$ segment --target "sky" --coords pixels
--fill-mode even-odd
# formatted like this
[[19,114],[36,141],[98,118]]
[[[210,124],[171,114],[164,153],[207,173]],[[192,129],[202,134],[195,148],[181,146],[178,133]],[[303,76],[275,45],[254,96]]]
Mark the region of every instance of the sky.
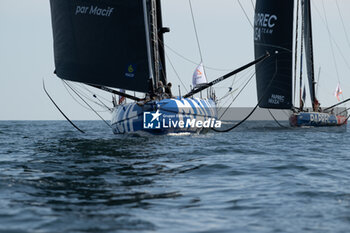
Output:
[[[73,120],[90,120],[99,119],[95,114],[78,104],[69,94],[62,84],[61,80],[54,75],[53,44],[49,0],[0,0],[0,120],[60,120],[64,119],[50,101],[43,90],[42,85],[44,79],[46,87],[52,97],[65,113]],[[253,39],[253,29],[239,4],[238,0],[192,0],[192,4],[204,63],[209,81],[254,60]],[[314,35],[315,69],[317,74],[321,66],[318,96],[322,106],[328,106],[337,102],[334,93],[338,81],[343,91],[343,99],[350,98],[350,43],[347,37],[350,37],[350,0],[338,0],[339,11],[334,0],[313,0],[313,25]],[[188,0],[162,0],[164,26],[170,27],[171,31],[165,35],[166,52],[171,64],[167,61],[168,78],[173,84],[173,93],[177,95],[179,82],[178,75],[189,90],[193,72],[200,61],[200,57],[192,22]],[[252,80],[233,103],[232,107],[251,107],[257,104],[255,79]],[[254,67],[215,87],[219,97],[226,94],[228,87],[234,84],[233,89],[242,86],[249,77],[254,74]],[[239,0],[250,20],[253,22],[254,12],[251,0]],[[101,112],[102,117],[108,121],[111,117],[109,112]],[[329,32],[326,26],[323,5],[326,10]],[[186,92],[182,86],[182,95]],[[110,100],[110,94],[104,97]]]

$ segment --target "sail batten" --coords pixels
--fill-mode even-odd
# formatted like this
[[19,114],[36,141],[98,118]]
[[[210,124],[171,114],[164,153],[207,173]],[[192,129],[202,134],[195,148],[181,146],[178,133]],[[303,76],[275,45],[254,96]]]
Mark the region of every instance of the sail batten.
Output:
[[149,92],[149,80],[152,76],[152,69],[149,64],[151,63],[148,48],[149,32],[147,32],[148,22],[146,22],[148,12],[145,8],[145,0],[141,1],[119,0],[115,1],[109,0],[50,0],[54,43],[55,65],[57,77],[67,80],[143,92]]
[[292,101],[293,83],[292,77],[293,59],[293,24],[294,16],[293,12],[294,4],[294,0],[256,0],[254,28],[255,59],[268,52],[272,57],[256,65],[256,70],[257,88],[259,107],[265,108],[286,109],[290,109],[293,105]]

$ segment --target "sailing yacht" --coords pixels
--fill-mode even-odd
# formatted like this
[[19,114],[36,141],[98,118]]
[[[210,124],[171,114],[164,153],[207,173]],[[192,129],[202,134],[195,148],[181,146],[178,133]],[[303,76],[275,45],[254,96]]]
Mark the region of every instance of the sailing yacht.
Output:
[[[254,61],[210,82],[203,83],[202,77],[198,77],[199,83],[188,94],[173,96],[167,75],[164,46],[164,33],[169,32],[169,28],[163,27],[161,1],[157,0],[95,0],[83,1],[61,0],[50,0],[54,43],[55,65],[55,74],[61,79],[85,84],[134,101],[128,104],[121,101],[119,105],[114,101],[111,124],[114,134],[120,134],[142,132],[153,134],[181,133],[185,132],[190,133],[203,131],[203,129],[218,128],[222,125],[217,119],[216,100],[212,91],[206,98],[195,98],[194,95],[265,59],[268,55],[264,54]],[[126,93],[122,90],[143,93],[144,97],[140,98]]]
[[[322,109],[316,95],[315,89],[316,83],[314,69],[314,59],[312,29],[311,4],[311,0],[297,0],[297,10],[295,15],[294,12],[295,0],[256,0],[255,16],[254,35],[255,57],[259,57],[267,51],[271,54],[271,57],[263,62],[256,65],[256,73],[258,100],[259,107],[271,109],[284,109],[291,110],[291,114],[289,120],[291,126],[339,126],[347,123],[347,110],[336,113],[335,108],[346,101],[339,103],[327,108]],[[297,55],[297,43],[299,39],[301,44],[300,65],[300,77],[299,92],[300,100],[299,108],[293,101],[293,70],[296,83],[297,67],[298,60]],[[310,111],[304,107],[305,97],[305,87],[303,93],[302,83],[303,75],[302,71],[304,54],[306,58],[307,76],[312,107]],[[302,13],[301,34],[298,39],[298,18],[300,5]],[[293,49],[293,31],[295,27],[296,32],[295,49]],[[295,57],[295,62],[293,65],[293,54]]]

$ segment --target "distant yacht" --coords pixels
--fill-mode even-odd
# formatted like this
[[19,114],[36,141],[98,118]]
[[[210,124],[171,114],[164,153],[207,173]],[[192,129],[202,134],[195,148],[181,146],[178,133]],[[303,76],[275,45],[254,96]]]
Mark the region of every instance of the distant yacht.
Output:
[[[279,109],[287,109],[292,110],[289,120],[291,126],[338,126],[346,124],[348,119],[347,110],[336,112],[336,107],[350,100],[349,99],[327,108],[322,109],[316,95],[315,87],[316,85],[314,68],[313,47],[311,7],[310,0],[301,0],[301,25],[299,25],[298,18],[300,5],[298,0],[296,14],[294,11],[295,0],[256,0],[254,36],[255,46],[255,58],[265,54],[267,50],[272,56],[263,62],[256,65],[256,72],[258,99],[260,108]],[[312,107],[309,112],[304,105],[306,97],[305,85],[303,89],[303,77],[302,68],[300,68],[299,93],[300,99],[298,108],[293,101],[293,85],[297,88],[296,81],[298,54],[297,56],[298,40],[301,44],[300,60],[300,67],[303,67],[303,56],[305,56],[307,71],[307,77],[309,85],[309,91]],[[293,49],[293,35],[301,36],[295,40],[295,49]],[[298,30],[298,26],[301,26],[301,34]],[[338,85],[337,91],[339,96],[340,90]],[[292,26],[295,21],[295,32]],[[293,65],[293,54],[295,57],[295,62]]]

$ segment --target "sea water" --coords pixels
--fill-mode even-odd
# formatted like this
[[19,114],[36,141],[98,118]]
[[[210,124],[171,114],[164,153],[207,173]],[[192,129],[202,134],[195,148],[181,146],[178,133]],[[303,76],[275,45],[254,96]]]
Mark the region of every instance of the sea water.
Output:
[[139,136],[117,136],[101,121],[80,121],[75,123],[87,133],[81,134],[64,121],[0,121],[0,232],[161,232],[299,232],[350,232],[350,135],[346,128],[283,128],[272,122],[248,122],[228,133],[208,133],[203,135]]

